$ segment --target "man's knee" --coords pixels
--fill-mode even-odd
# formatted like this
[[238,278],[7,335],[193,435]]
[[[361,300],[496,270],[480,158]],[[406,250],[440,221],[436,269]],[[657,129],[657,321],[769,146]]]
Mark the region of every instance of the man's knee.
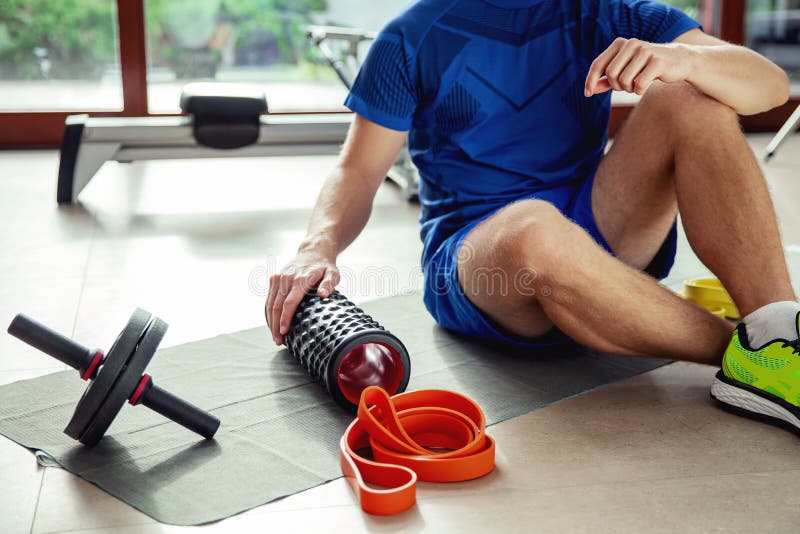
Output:
[[499,240],[497,249],[498,259],[509,267],[534,269],[538,271],[547,270],[551,266],[560,262],[560,257],[568,250],[569,236],[577,227],[550,202],[534,199],[516,202],[505,209],[503,216],[507,220],[497,238]]
[[732,108],[703,93],[688,82],[670,83],[654,82],[636,106],[655,114],[660,124],[668,124],[676,127],[682,132],[694,129],[710,132],[726,126],[738,128],[738,115]]

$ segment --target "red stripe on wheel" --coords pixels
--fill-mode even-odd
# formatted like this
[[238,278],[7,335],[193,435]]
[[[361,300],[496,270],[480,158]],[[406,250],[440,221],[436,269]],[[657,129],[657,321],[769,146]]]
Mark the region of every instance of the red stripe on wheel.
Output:
[[134,406],[138,401],[146,386],[147,386],[151,379],[150,375],[144,374],[131,397],[130,396],[129,403]]
[[103,359],[104,354],[102,351],[98,351],[93,359],[91,363],[87,368],[87,369],[81,377],[84,381],[90,379]]

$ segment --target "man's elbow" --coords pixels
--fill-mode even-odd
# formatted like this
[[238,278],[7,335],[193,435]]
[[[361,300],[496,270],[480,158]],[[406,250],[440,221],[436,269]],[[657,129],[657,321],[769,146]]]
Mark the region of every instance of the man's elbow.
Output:
[[780,106],[786,103],[790,96],[790,81],[788,76],[784,70],[776,66],[776,71],[772,85],[772,89],[771,93],[773,97],[772,104],[769,109]]
[[790,95],[790,83],[789,78],[783,70],[775,66],[773,73],[769,76],[763,78],[760,86],[758,95],[753,98],[747,103],[736,109],[739,114],[746,116],[760,114],[785,104],[788,100]]

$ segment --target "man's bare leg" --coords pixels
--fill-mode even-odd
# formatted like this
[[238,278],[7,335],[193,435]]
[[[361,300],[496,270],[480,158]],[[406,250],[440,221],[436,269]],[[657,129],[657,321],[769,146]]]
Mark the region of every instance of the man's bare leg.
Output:
[[[599,170],[592,202],[600,229],[621,259],[639,268],[647,264],[658,249],[673,221],[677,198],[692,246],[704,262],[723,279],[744,314],[770,301],[794,300],[767,189],[732,111],[685,85],[654,87],[642,101]],[[579,342],[604,350],[717,363],[731,334],[729,325],[677,297],[641,273],[603,252],[588,235],[544,202],[525,201],[506,208],[473,230],[464,243],[472,253],[460,255],[459,272],[460,283],[473,303],[502,327],[520,335],[533,336],[543,334],[554,324]],[[538,273],[532,288],[538,291],[536,297],[513,291],[502,297],[476,281],[481,270],[500,267],[512,279],[520,269],[531,269]],[[742,262],[740,256],[755,248],[759,250]],[[771,281],[771,288],[765,288],[764,279]]]
[[[675,295],[648,276],[607,253],[581,228],[566,218],[551,204],[536,200],[525,200],[506,207],[471,231],[462,246],[458,267],[460,285],[472,302],[496,323],[518,335],[532,337],[544,334],[555,324],[566,334],[580,343],[601,350],[623,354],[654,356],[717,364],[732,331],[727,323]],[[499,268],[506,273],[509,291],[501,291],[494,277],[485,276],[486,270]]]
[[787,269],[774,210],[764,178],[753,154],[740,130],[737,116],[730,108],[702,94],[687,83],[667,84],[653,84],[620,133],[596,174],[592,203],[599,228],[619,258],[638,268],[644,268],[657,251],[671,223],[677,205],[690,244],[703,263],[719,277],[734,299],[743,316],[770,302],[795,299]]

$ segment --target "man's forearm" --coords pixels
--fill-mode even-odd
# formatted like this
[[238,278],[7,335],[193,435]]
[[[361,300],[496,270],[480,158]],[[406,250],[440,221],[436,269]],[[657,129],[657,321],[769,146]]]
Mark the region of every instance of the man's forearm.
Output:
[[789,82],[785,72],[772,62],[753,51],[739,46],[731,45],[695,29],[683,34],[671,43],[661,44],[632,39],[618,38],[592,62],[585,83],[585,96],[590,97],[613,89],[643,94],[655,80],[666,83],[689,82],[705,94],[729,106],[739,113],[745,115],[766,111],[782,104],[788,99]]
[[687,80],[704,93],[729,106],[742,115],[749,115],[769,110],[786,102],[789,94],[789,82],[785,72],[773,63],[757,53],[744,47],[726,44],[717,46],[689,45],[676,45],[684,48],[691,65],[691,69]]
[[309,223],[307,233],[299,248],[299,253],[310,252],[320,254],[333,261],[358,235],[364,228],[369,218],[375,191],[374,181],[358,175],[356,170],[337,166],[328,177],[320,192]]

